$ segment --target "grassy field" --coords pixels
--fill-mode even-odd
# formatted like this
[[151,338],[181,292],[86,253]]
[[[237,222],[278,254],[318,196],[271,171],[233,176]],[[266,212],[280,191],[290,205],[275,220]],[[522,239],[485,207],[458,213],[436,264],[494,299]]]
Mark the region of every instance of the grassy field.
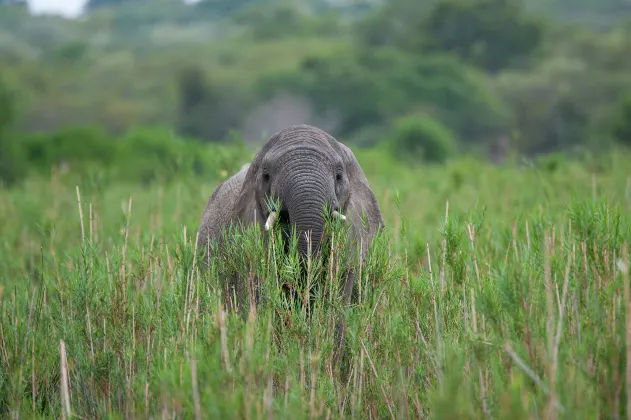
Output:
[[[384,212],[387,231],[376,243],[361,274],[359,302],[344,313],[347,324],[347,381],[340,380],[331,361],[335,302],[323,298],[309,319],[303,311],[283,311],[282,303],[272,298],[245,319],[221,310],[215,284],[222,278],[216,271],[206,276],[196,268],[194,241],[199,217],[217,181],[185,179],[166,185],[99,184],[54,172],[45,179],[32,178],[22,186],[0,192],[0,413],[7,418],[73,417],[82,418],[421,418],[622,418],[631,411],[631,302],[628,271],[631,216],[631,171],[629,154],[617,153],[590,164],[559,159],[536,165],[516,164],[493,166],[465,158],[441,167],[405,168],[373,151],[357,153]],[[248,274],[253,271],[264,277],[266,296],[272,297],[277,274],[292,275],[292,261],[276,256],[267,261],[261,247],[249,240],[237,264]],[[333,283],[338,268],[335,259],[324,271]],[[274,327],[282,315],[285,328]]]

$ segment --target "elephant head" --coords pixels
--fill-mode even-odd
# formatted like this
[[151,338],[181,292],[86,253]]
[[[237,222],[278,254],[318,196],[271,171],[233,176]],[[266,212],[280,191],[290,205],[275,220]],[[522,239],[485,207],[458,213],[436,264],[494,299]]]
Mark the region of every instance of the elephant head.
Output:
[[[379,207],[364,174],[351,150],[337,141],[325,131],[309,125],[299,125],[289,127],[273,135],[254,158],[245,177],[241,191],[236,201],[234,216],[244,222],[256,221],[262,229],[268,230],[276,223],[288,224],[298,235],[298,249],[303,258],[311,247],[312,256],[321,247],[326,220],[323,211],[327,207],[333,216],[346,220],[347,216],[352,219],[354,233],[368,240],[383,223]],[[268,208],[269,199],[280,202],[280,208]],[[363,220],[368,223],[363,227],[359,227]]]

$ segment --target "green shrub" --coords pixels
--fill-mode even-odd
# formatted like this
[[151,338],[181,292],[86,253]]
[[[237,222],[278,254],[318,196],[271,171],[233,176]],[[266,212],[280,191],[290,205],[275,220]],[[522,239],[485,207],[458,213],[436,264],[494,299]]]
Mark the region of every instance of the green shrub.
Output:
[[13,139],[8,131],[2,132],[0,129],[0,187],[4,185],[10,186],[20,181],[26,173],[26,161],[21,150]]
[[611,126],[612,135],[619,143],[631,146],[631,94],[627,94],[620,99],[616,105],[613,112]]
[[550,173],[554,173],[563,165],[567,158],[563,153],[559,152],[555,152],[547,154],[540,156],[538,156],[535,160],[536,167],[542,170]]
[[395,155],[400,158],[410,161],[422,160],[428,162],[442,163],[457,153],[457,145],[455,136],[448,128],[439,121],[427,115],[422,114],[420,115],[411,115],[402,117],[395,121],[393,133],[387,140],[389,146]]
[[15,119],[16,110],[15,97],[13,90],[11,90],[8,83],[2,78],[0,78],[0,185],[5,184],[10,185],[18,181],[25,173],[21,151],[13,140],[12,126]]
[[53,133],[41,133],[26,135],[20,142],[30,164],[45,172],[50,171],[51,167],[63,165],[74,171],[81,172],[93,166],[105,167],[111,165],[116,159],[118,154],[117,145],[101,126],[85,126],[77,126],[65,127]]
[[239,140],[231,139],[228,145],[201,142],[187,137],[179,136],[169,129],[159,128],[140,127],[130,130],[118,140],[120,154],[115,166],[116,176],[126,180],[147,183],[158,180],[162,182],[168,182],[173,180],[177,177],[204,177],[215,179],[235,172],[247,160],[243,143]]
[[187,174],[193,172],[200,173],[204,171],[204,164],[202,154],[197,152],[195,145],[188,144],[184,139],[175,135],[169,130],[158,128],[148,128],[142,127],[129,130],[125,135],[120,138],[120,156],[116,166],[117,175],[124,179],[147,183],[155,180],[166,181],[172,180],[179,174]]
[[[435,3],[421,25],[421,33],[425,40],[420,42],[433,50],[442,52],[447,51],[455,53],[466,62],[492,72],[496,72],[530,58],[537,49],[543,39],[545,28],[543,21],[527,13],[520,1],[506,0],[445,0]],[[411,36],[415,35],[413,28]]]
[[103,176],[121,181],[148,183],[154,181],[169,182],[178,177],[194,176],[216,179],[235,172],[248,160],[243,142],[238,139],[231,139],[229,145],[202,142],[198,140],[175,135],[170,129],[141,127],[132,128],[119,137],[114,137],[98,127],[81,126],[77,127],[67,127],[52,133],[18,134],[7,132],[6,136],[0,136],[0,180],[8,184],[19,179],[30,170],[45,175],[49,174],[52,168],[61,167],[64,172],[81,177]]

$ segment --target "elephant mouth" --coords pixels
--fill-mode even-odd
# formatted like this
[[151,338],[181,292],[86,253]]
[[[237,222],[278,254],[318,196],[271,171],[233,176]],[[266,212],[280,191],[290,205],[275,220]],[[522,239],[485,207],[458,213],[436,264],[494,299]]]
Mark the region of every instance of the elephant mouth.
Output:
[[[290,255],[292,242],[292,234],[297,227],[298,226],[293,225],[288,210],[284,208],[277,212],[277,215],[274,221],[274,225],[280,230],[281,234],[282,244],[282,248],[284,255]],[[295,234],[298,235],[301,233],[296,230]]]
[[288,210],[282,209],[278,214],[278,218],[277,223],[281,231],[282,238],[283,242],[283,250],[286,255],[290,253],[290,239],[292,231],[291,228],[291,221]]
[[281,225],[289,225],[290,223],[290,219],[289,212],[285,209],[283,209],[279,212],[278,217],[278,223]]
[[[286,208],[281,208],[280,210],[270,212],[265,223],[265,230],[270,231],[275,225],[280,229],[283,242],[283,248],[286,255],[290,254],[291,242],[291,238],[295,228],[302,229],[306,227],[299,224],[298,225],[296,220],[292,221],[290,217],[290,211]],[[332,216],[343,221],[347,219],[340,211],[336,209],[332,211]],[[322,245],[321,241],[325,238],[316,238],[312,237],[311,239],[316,250]],[[320,225],[315,224],[310,226],[310,228],[315,230],[315,235],[318,236],[322,233]],[[304,248],[308,246],[304,243],[304,238],[300,237],[299,239],[299,248],[302,253],[306,252]],[[296,234],[302,235],[304,233],[298,230]]]
[[265,225],[265,229],[268,230],[272,229],[275,225],[281,232],[281,237],[283,242],[283,246],[285,254],[288,254],[289,250],[289,240],[292,232],[291,225],[291,220],[287,209],[284,208],[277,212],[275,211],[268,214],[267,220]]

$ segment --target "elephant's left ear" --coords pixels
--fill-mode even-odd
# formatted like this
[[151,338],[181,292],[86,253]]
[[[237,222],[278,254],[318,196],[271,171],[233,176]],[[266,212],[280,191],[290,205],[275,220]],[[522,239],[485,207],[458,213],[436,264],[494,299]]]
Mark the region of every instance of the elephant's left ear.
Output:
[[380,208],[375,195],[372,190],[364,173],[351,149],[339,142],[335,142],[338,150],[344,161],[349,182],[349,194],[348,203],[346,207],[346,216],[352,220],[354,226],[361,227],[361,236],[367,239],[372,238],[379,228],[384,226],[383,220]]

